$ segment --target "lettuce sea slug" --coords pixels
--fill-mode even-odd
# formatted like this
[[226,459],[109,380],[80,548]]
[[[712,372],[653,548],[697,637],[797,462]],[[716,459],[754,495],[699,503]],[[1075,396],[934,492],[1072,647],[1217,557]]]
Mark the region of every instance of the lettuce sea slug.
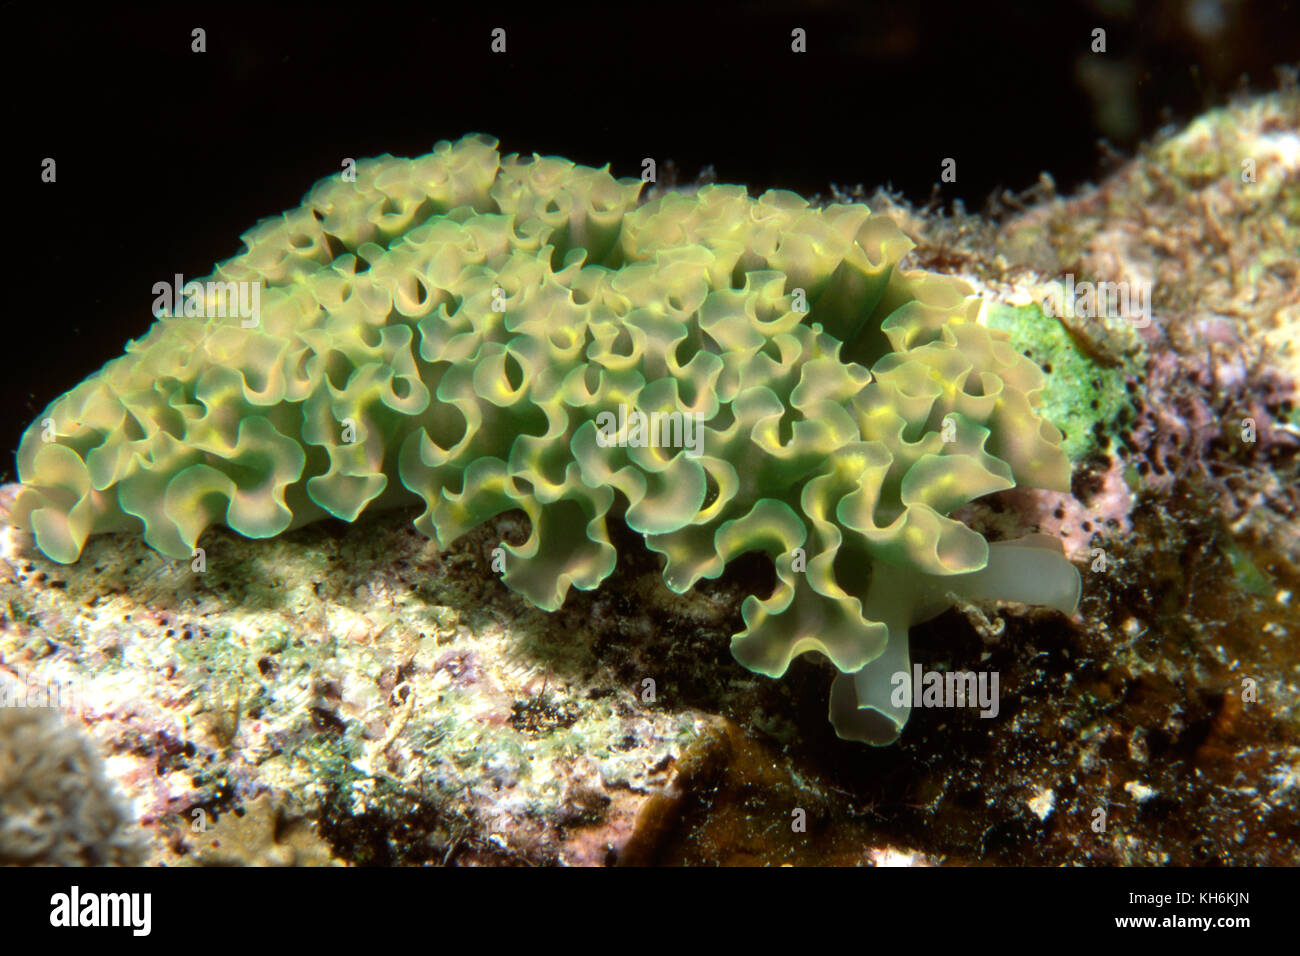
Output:
[[606,519],[616,513],[663,557],[666,585],[682,593],[747,551],[763,551],[774,560],[778,585],[769,597],[748,596],[731,650],[745,668],[778,678],[797,654],[819,650],[837,667],[829,714],[839,736],[883,745],[897,738],[909,711],[890,700],[892,674],[910,671],[908,629],[964,598],[1010,600],[1074,610],[1081,580],[1055,540],[1041,536],[994,544],[949,514],[977,497],[1019,485],[1068,490],[1070,474],[1059,431],[1038,414],[1041,370],[976,319],[980,303],[960,280],[897,267],[912,244],[890,220],[857,203],[816,208],[788,191],[751,198],[741,186],[715,185],[637,205],[642,184],[556,158],[499,156],[494,139],[472,135],[415,160],[381,156],[317,183],[299,207],[244,234],[245,251],[215,267],[120,357],[52,403],[24,435],[16,457],[22,489],[13,514],[52,561],[75,562],[90,534],[132,529],[165,556],[188,559],[207,526],[220,521],[244,536],[265,538],[330,515],[352,522],[367,507],[423,506],[415,525],[442,547],[500,512],[522,508],[532,525],[525,545],[505,547],[504,583],[542,609],[557,609],[570,587],[595,589],[616,565]]

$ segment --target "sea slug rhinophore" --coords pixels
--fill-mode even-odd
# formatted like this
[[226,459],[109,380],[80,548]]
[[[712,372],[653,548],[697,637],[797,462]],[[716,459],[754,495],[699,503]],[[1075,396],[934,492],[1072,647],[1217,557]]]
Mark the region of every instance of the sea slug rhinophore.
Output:
[[[556,158],[501,156],[489,137],[470,136],[414,160],[381,156],[317,183],[299,207],[245,233],[246,251],[218,265],[203,296],[196,291],[100,371],[52,403],[24,435],[17,456],[22,489],[13,514],[51,560],[75,562],[90,534],[134,529],[157,551],[184,560],[209,525],[220,521],[244,536],[265,538],[329,515],[352,521],[367,507],[424,505],[415,525],[442,546],[506,509],[523,509],[532,523],[526,544],[506,547],[505,583],[540,608],[557,609],[570,587],[595,589],[616,565],[605,521],[613,511],[665,558],[664,581],[682,593],[744,552],[763,551],[774,560],[778,585],[769,597],[748,596],[731,650],[746,668],[778,678],[798,653],[822,651],[841,673],[832,687],[831,718],[839,735],[881,745],[895,740],[909,712],[890,701],[890,675],[909,670],[908,628],[965,598],[1002,599],[1074,609],[1081,580],[1056,541],[1040,536],[994,544],[949,514],[972,499],[1021,484],[1068,491],[1070,473],[1059,431],[1037,413],[1042,371],[977,320],[980,303],[960,280],[896,267],[912,244],[890,220],[854,203],[815,208],[793,193],[714,185],[637,204],[642,184]],[[252,320],[214,307],[214,296],[253,285],[260,308]],[[647,441],[645,422],[672,424]]]

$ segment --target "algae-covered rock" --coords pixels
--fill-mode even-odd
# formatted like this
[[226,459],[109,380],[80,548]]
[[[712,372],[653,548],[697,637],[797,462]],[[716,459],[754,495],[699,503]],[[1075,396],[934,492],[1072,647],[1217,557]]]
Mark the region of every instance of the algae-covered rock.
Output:
[[134,866],[144,861],[142,836],[117,792],[105,775],[101,758],[76,722],[47,703],[27,706],[28,689],[24,686],[20,692],[4,674],[3,703],[0,707],[0,865],[104,866],[109,865]]

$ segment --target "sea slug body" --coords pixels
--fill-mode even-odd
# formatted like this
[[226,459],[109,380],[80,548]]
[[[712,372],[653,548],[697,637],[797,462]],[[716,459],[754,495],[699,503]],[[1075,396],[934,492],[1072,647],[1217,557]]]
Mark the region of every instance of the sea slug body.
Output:
[[[777,678],[797,654],[819,650],[841,671],[831,693],[831,718],[839,735],[880,745],[896,740],[908,711],[890,702],[890,674],[909,671],[908,628],[965,598],[1013,600],[1074,610],[1080,577],[1052,538],[993,543],[949,514],[974,498],[1020,485],[1068,490],[1070,473],[1059,431],[1037,413],[1042,371],[978,320],[979,302],[958,279],[898,268],[911,243],[890,220],[854,203],[814,207],[793,193],[714,185],[637,205],[642,183],[554,158],[499,156],[494,139],[473,135],[412,160],[383,156],[317,183],[300,206],[245,233],[245,251],[217,266],[203,296],[193,294],[97,373],[52,403],[22,437],[15,518],[53,561],[75,562],[90,534],[134,530],[163,555],[189,559],[206,527],[220,521],[244,536],[264,538],[330,515],[351,521],[368,507],[422,506],[416,526],[443,547],[497,513],[522,508],[532,523],[526,544],[506,547],[505,583],[541,609],[557,609],[570,587],[595,589],[616,566],[606,520],[617,514],[665,559],[664,581],[681,593],[746,551],[765,551],[775,563],[778,584],[771,596],[746,598],[732,653],[747,668]],[[251,284],[259,307],[252,322],[213,299]]]

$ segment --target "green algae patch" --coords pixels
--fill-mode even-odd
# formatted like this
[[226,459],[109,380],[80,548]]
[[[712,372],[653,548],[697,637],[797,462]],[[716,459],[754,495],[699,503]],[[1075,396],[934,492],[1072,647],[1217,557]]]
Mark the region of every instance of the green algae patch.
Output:
[[1277,587],[1259,567],[1247,551],[1230,536],[1226,534],[1219,539],[1219,549],[1230,565],[1235,584],[1241,591],[1257,597],[1270,598],[1276,593]]
[[987,326],[1008,333],[1013,347],[1046,371],[1039,412],[1063,433],[1062,446],[1072,463],[1077,463],[1097,451],[1104,451],[1127,413],[1133,412],[1125,386],[1125,373],[1122,367],[1108,367],[1091,359],[1081,350],[1065,327],[1055,318],[1045,315],[1037,305],[1014,306],[989,301],[987,309]]

